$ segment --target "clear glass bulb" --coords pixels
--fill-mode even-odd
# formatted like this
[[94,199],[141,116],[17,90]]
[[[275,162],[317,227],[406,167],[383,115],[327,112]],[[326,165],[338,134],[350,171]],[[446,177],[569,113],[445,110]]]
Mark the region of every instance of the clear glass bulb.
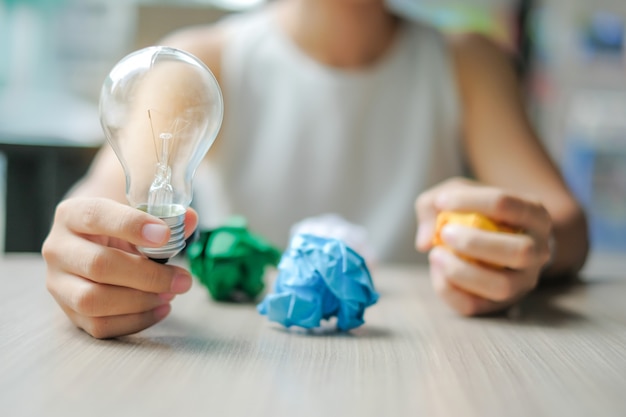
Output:
[[185,213],[192,199],[192,180],[198,166],[213,143],[221,126],[223,115],[223,101],[221,91],[213,74],[199,59],[188,53],[174,48],[158,46],[146,48],[132,53],[124,58],[111,70],[102,87],[100,98],[100,120],[107,139],[123,167],[126,179],[126,195],[130,205],[161,218],[171,227],[171,237],[168,243],[160,248],[137,248],[154,261],[165,262],[184,248],[184,221]]

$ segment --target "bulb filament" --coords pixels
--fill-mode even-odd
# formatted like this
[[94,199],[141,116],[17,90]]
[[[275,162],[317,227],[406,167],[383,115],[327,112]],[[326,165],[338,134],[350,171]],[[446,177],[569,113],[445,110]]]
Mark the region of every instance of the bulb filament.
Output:
[[162,147],[161,158],[157,163],[155,177],[150,187],[149,194],[148,209],[148,213],[160,216],[168,215],[165,213],[172,204],[174,195],[173,188],[171,184],[171,169],[168,163],[168,143],[171,139],[172,135],[168,133],[162,133],[159,137],[162,141]]
[[[151,110],[148,110],[148,116],[150,121],[157,160],[154,179],[149,190],[147,212],[154,215],[162,217],[170,216],[174,202],[174,191],[171,183],[172,171],[170,164],[171,150],[175,143],[175,137],[173,133],[167,132],[160,133],[157,138],[155,134]],[[172,130],[176,133],[176,128],[180,121],[176,119]]]

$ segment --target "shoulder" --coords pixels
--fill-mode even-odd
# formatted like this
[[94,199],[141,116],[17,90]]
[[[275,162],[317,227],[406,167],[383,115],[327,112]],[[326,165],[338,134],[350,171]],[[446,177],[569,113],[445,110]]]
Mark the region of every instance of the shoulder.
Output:
[[220,78],[220,66],[221,58],[227,38],[225,28],[220,24],[209,25],[189,27],[179,30],[170,34],[159,42],[161,45],[168,46],[184,50],[194,55],[204,62],[211,70],[219,82]]
[[162,45],[174,47],[188,52],[196,56],[210,68],[219,82],[220,78],[220,63],[227,35],[224,25],[218,24],[211,24],[213,25],[194,26],[181,29],[168,35],[159,42]]
[[230,41],[237,33],[245,28],[252,26],[259,12],[249,12],[245,13],[227,16],[212,24],[204,25],[192,26],[180,29],[170,34],[160,41],[162,45],[169,46],[182,49],[196,56],[200,59],[211,69],[218,80],[220,79],[222,57]]
[[266,7],[258,10],[226,16],[217,22],[212,24],[187,27],[171,33],[160,42],[163,45],[182,49],[193,54],[203,61],[212,71],[217,79],[221,82],[221,65],[223,56],[233,38],[242,33],[248,30],[252,30],[263,20],[270,8]]
[[449,47],[446,35],[437,27],[430,22],[424,20],[400,18],[400,28],[405,37],[409,38],[413,47],[418,45],[422,47],[426,44],[433,46],[440,49]]

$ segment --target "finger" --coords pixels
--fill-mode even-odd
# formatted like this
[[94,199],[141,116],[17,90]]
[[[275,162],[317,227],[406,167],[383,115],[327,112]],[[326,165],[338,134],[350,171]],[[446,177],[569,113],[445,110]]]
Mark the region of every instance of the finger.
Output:
[[521,274],[517,271],[492,269],[464,261],[445,249],[437,246],[429,253],[429,260],[444,278],[456,287],[466,292],[479,297],[496,302],[506,302],[516,298],[521,294],[525,294],[533,285],[528,274]]
[[68,229],[78,234],[101,235],[124,240],[139,246],[158,247],[167,243],[170,234],[169,227],[161,220],[142,211],[108,199],[90,198],[75,198],[63,201],[57,207],[55,218],[55,223],[59,222],[66,225]]
[[193,208],[188,208],[185,214],[185,238],[191,236],[196,229],[198,224],[198,214]]
[[431,265],[431,278],[433,287],[435,291],[444,301],[448,305],[454,310],[460,314],[467,317],[483,314],[499,310],[505,306],[500,303],[496,303],[491,301],[466,292],[456,287],[450,282],[445,277],[438,269],[436,265]]
[[437,194],[437,189],[431,190],[421,194],[416,201],[415,205],[418,227],[415,245],[418,251],[425,252],[429,250],[432,246],[432,241],[436,228],[436,219],[438,212],[435,206],[435,201]]
[[490,264],[521,270],[535,265],[545,263],[550,255],[550,251],[547,242],[541,245],[529,235],[486,231],[470,227],[448,223],[441,231],[441,237],[446,246],[454,251],[470,258]]
[[452,192],[444,191],[439,194],[435,203],[437,209],[442,210],[474,212],[478,212],[483,214],[495,221],[527,230],[532,230],[542,236],[546,236],[550,233],[551,222],[548,212],[539,201],[507,193],[493,187],[459,187]]
[[181,294],[189,290],[193,284],[189,272],[182,268],[174,265],[161,265],[142,256],[134,255],[118,249],[106,247],[71,235],[64,239],[64,247],[65,255],[70,252],[73,256],[63,256],[63,253],[48,254],[49,262],[56,264],[57,268],[97,283],[131,288],[145,292]]
[[66,273],[58,273],[46,280],[48,289],[59,304],[65,305],[82,316],[91,317],[102,317],[129,314],[143,313],[170,302],[176,296],[171,293],[154,294],[128,288],[97,283]]
[[83,316],[63,305],[61,307],[65,313],[76,326],[82,329],[95,338],[102,339],[117,337],[136,333],[149,327],[164,319],[171,312],[171,306],[167,303],[152,310],[141,313],[103,317],[89,317]]

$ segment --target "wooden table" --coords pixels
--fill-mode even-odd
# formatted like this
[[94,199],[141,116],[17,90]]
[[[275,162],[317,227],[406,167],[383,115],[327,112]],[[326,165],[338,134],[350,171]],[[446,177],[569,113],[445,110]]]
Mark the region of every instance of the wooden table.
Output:
[[211,302],[203,288],[197,284],[189,294],[176,298],[172,315],[156,326],[139,334],[114,340],[96,340],[71,326],[44,288],[44,264],[38,255],[7,255],[0,263],[0,416],[248,416],[510,416],[626,416],[626,269],[614,270],[613,277],[588,275],[589,283],[539,290],[507,316],[467,319],[456,316],[435,297],[424,269],[381,267],[373,275],[381,297],[379,303],[367,310],[366,325],[350,333],[288,331],[258,315],[254,306]]

